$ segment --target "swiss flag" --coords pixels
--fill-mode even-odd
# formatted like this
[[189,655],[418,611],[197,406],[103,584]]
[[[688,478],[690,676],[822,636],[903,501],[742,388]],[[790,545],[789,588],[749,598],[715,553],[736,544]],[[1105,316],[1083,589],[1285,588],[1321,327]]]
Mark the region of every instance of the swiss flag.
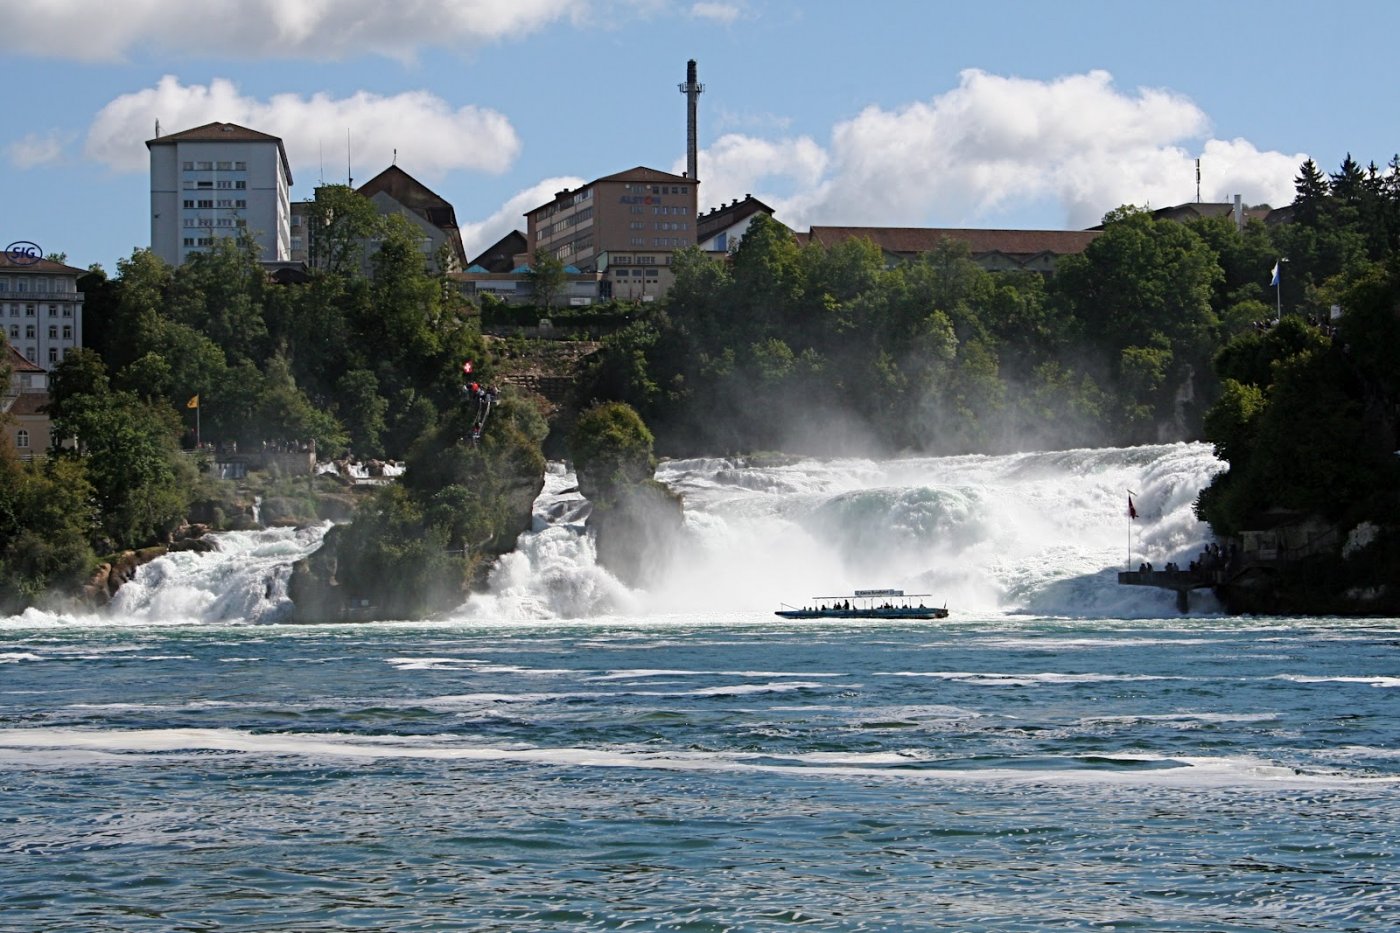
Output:
[[473,372],[473,365],[472,361],[468,360],[463,363],[462,370],[464,374],[469,374]]
[[1128,515],[1130,519],[1135,519],[1139,516],[1133,502],[1131,494],[1128,498]]

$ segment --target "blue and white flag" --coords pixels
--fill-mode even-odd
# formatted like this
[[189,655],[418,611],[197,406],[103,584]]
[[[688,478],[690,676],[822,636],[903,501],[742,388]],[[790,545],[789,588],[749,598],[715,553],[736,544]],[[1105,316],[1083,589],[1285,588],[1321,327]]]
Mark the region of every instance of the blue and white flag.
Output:
[[1276,262],[1272,269],[1270,285],[1271,287],[1275,287],[1279,285],[1280,262]]

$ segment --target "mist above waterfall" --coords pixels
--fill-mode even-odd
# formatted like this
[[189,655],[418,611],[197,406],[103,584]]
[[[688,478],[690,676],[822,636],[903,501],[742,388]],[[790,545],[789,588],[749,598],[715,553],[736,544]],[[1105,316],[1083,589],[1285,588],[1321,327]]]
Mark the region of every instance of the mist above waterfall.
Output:
[[[1089,449],[994,456],[927,457],[886,460],[800,460],[771,466],[718,458],[663,462],[656,477],[684,498],[687,544],[658,574],[663,583],[646,591],[630,591],[598,566],[580,520],[541,523],[498,568],[490,593],[463,607],[468,614],[538,618],[644,613],[763,611],[860,588],[897,587],[947,604],[954,614],[1022,612],[1044,615],[1158,616],[1175,614],[1173,594],[1117,585],[1116,573],[1141,561],[1189,563],[1210,535],[1191,508],[1200,489],[1223,467],[1205,444],[1176,444],[1147,447]],[[556,466],[536,509],[570,516],[571,477]],[[1131,524],[1125,510],[1131,489],[1140,517]]]

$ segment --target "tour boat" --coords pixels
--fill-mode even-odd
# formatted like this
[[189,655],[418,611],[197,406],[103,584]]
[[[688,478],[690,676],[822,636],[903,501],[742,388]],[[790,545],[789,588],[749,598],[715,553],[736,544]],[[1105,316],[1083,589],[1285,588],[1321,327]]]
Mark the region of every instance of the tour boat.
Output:
[[929,607],[924,602],[930,594],[906,594],[900,589],[868,589],[854,591],[852,595],[814,597],[812,606],[798,608],[785,605],[774,614],[787,619],[817,619],[822,618],[859,619],[924,620],[945,618],[949,615],[946,607]]

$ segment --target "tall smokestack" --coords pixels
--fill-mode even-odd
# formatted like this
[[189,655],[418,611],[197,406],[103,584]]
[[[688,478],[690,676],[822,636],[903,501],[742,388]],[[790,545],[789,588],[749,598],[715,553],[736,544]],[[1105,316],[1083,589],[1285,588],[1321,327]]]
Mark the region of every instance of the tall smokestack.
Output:
[[694,181],[698,181],[697,109],[699,94],[704,91],[704,86],[697,81],[697,62],[693,59],[688,61],[686,82],[679,85],[679,90],[687,96],[687,177]]

